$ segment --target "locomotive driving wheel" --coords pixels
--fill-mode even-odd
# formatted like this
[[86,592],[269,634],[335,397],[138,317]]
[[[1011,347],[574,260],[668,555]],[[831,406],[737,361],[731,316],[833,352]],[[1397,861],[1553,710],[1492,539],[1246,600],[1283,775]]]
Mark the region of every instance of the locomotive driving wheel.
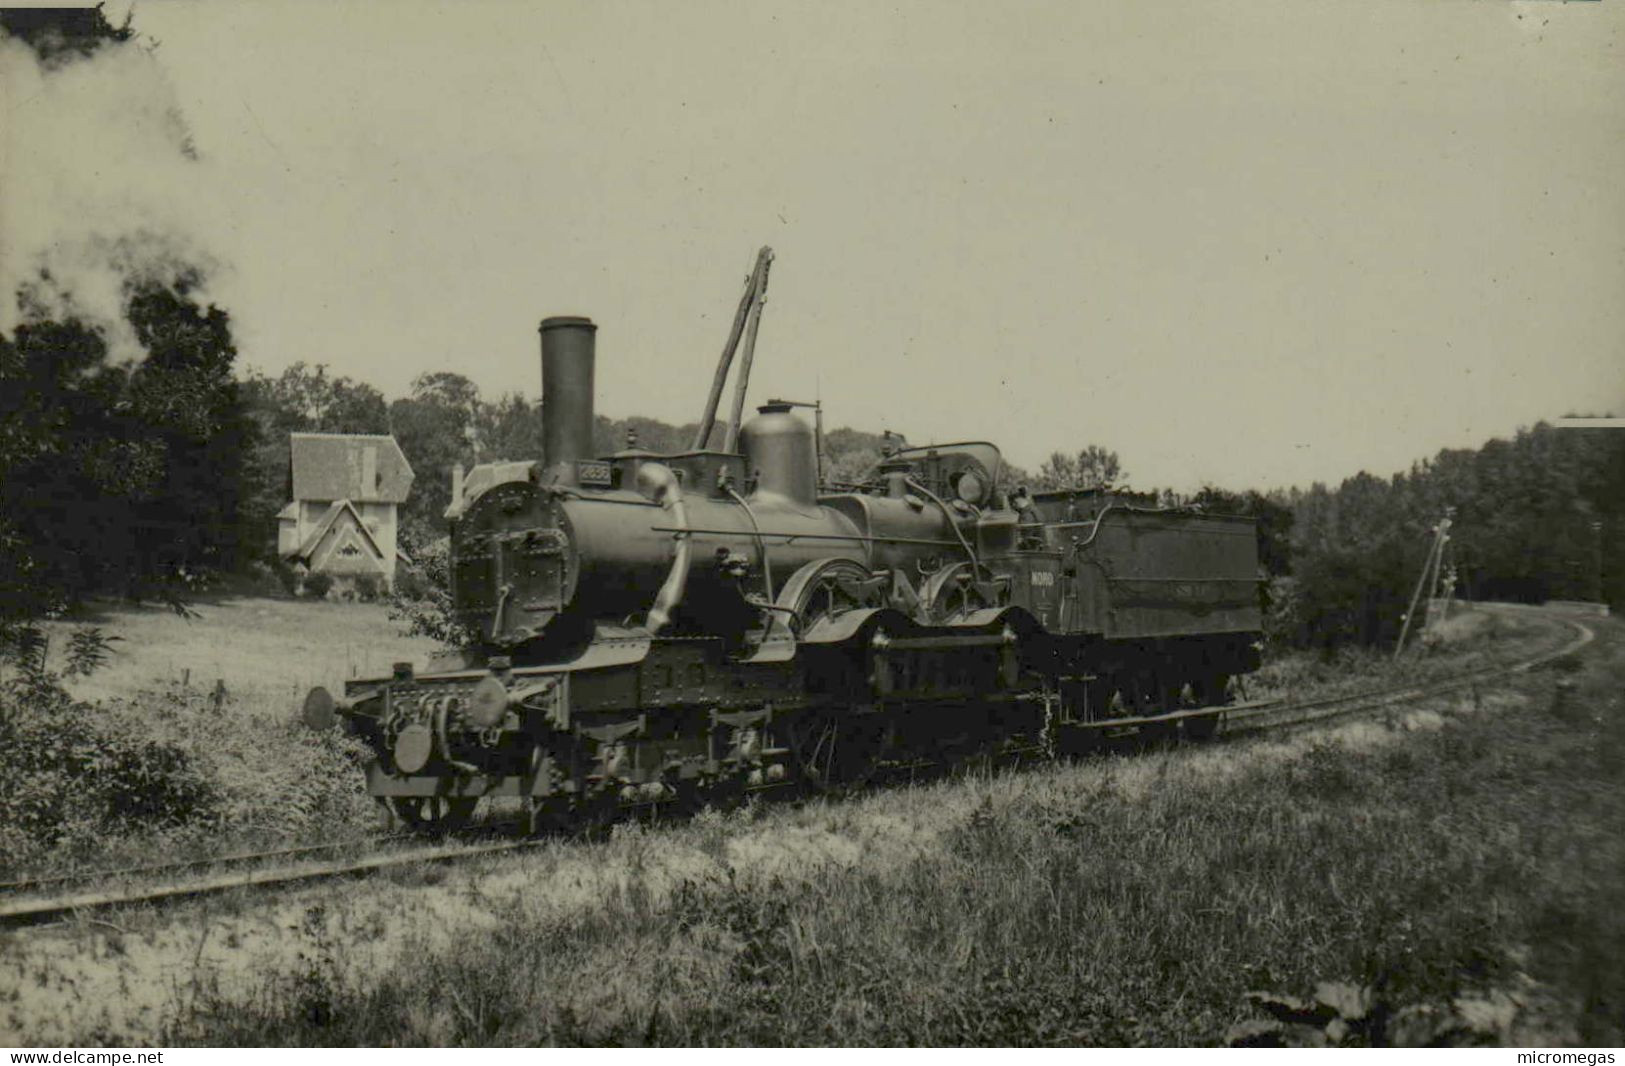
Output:
[[830,558],[806,564],[795,572],[779,593],[778,606],[793,611],[797,636],[805,636],[819,624],[854,610],[877,608],[885,605],[885,580],[876,577],[858,562],[843,558]]
[[990,576],[985,568],[965,560],[938,569],[929,576],[921,587],[921,602],[932,621],[939,623],[983,609],[1002,606],[1001,597],[990,583],[978,579]]
[[441,834],[457,831],[468,824],[479,801],[477,797],[436,796],[422,796],[388,797],[388,808],[407,827],[417,832],[428,834]]

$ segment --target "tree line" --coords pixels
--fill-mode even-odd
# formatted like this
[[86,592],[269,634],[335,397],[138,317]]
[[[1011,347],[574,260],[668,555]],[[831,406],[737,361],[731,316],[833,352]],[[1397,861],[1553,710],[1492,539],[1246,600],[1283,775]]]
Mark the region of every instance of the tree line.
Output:
[[1280,620],[1301,644],[1388,643],[1395,638],[1429,550],[1434,527],[1448,515],[1452,521],[1443,558],[1456,575],[1455,593],[1472,599],[1538,602],[1554,599],[1597,601],[1625,608],[1625,433],[1599,429],[1564,429],[1543,422],[1475,449],[1446,449],[1385,480],[1362,472],[1332,488],[1320,484],[1279,497],[1291,510],[1289,610]]
[[[422,374],[404,396],[389,400],[374,386],[300,362],[274,376],[238,371],[228,312],[196,303],[197,274],[185,270],[167,279],[131,283],[125,313],[146,357],[135,364],[112,361],[101,331],[74,320],[54,321],[38,311],[0,340],[0,596],[11,614],[47,612],[89,595],[179,596],[207,577],[274,561],[275,515],[288,500],[290,432],[393,433],[418,475],[402,516],[402,538],[409,551],[444,536],[452,466],[540,456],[540,406],[518,393],[486,399],[468,378],[450,371]],[[1430,530],[1449,512],[1455,522],[1446,556],[1461,596],[1484,599],[1587,599],[1625,605],[1625,433],[1558,428],[1542,423],[1476,449],[1447,449],[1386,480],[1362,471],[1337,485],[1265,492],[1207,488],[1192,494],[1157,491],[1160,503],[1256,517],[1262,566],[1270,580],[1272,626],[1278,638],[1298,645],[1376,644],[1393,640],[1431,544]],[[1007,479],[1037,489],[1122,485],[1129,477],[1116,453],[1093,443],[1071,453],[1056,452],[1034,472],[1010,468]],[[651,419],[598,417],[594,445],[604,454],[632,445],[656,452],[682,451],[696,429]],[[881,434],[836,428],[822,442],[827,478],[852,481],[877,462],[888,443]]]
[[[300,362],[272,377],[240,368],[227,310],[200,303],[204,274],[188,264],[124,266],[123,316],[142,352],[134,362],[112,357],[104,328],[73,317],[72,280],[41,272],[15,292],[18,324],[0,335],[0,620],[50,613],[97,594],[181,601],[212,578],[274,564],[276,514],[290,498],[289,433],[304,431],[394,434],[418,476],[401,518],[401,541],[409,552],[443,538],[452,467],[542,454],[539,405],[517,393],[484,398],[471,380],[450,370],[423,374],[398,399],[321,366]],[[1387,479],[1362,472],[1336,486],[1264,492],[1206,488],[1194,494],[1154,492],[1160,503],[1251,515],[1258,520],[1260,562],[1268,581],[1271,636],[1300,646],[1392,641],[1429,549],[1431,528],[1449,512],[1455,521],[1446,558],[1464,596],[1509,599],[1599,599],[1625,607],[1625,432],[1562,430],[1541,424],[1475,449],[1449,449]],[[94,57],[103,49],[138,47],[129,23],[113,27],[97,8],[0,10],[0,30],[31,48],[53,69]],[[1127,485],[1129,476],[1114,450],[1093,443],[1051,454],[1036,471],[1006,470],[1007,481],[1037,490]],[[633,444],[656,453],[686,450],[697,428],[638,418],[598,417],[593,434],[601,455]],[[825,435],[821,462],[828,482],[859,480],[897,440],[849,427]]]

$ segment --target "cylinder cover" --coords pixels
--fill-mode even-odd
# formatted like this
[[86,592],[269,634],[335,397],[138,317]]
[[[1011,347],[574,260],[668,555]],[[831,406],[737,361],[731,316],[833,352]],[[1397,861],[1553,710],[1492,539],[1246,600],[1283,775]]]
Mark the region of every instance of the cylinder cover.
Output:
[[398,770],[403,773],[410,774],[416,773],[428,765],[433,752],[434,740],[433,734],[427,726],[421,723],[412,723],[403,728],[396,738],[393,749],[394,761]]

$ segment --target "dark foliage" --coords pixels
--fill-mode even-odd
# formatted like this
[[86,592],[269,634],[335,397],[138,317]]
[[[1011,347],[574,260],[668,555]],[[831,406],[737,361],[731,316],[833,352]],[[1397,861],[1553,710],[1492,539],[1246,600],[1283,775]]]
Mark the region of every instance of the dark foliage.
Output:
[[1090,444],[1073,454],[1055,451],[1046,459],[1029,483],[1029,487],[1036,490],[1083,489],[1110,486],[1127,480],[1128,474],[1123,469],[1117,453],[1096,444]]
[[[46,663],[46,638],[42,631],[26,624],[5,626],[0,650],[0,748],[8,754],[0,763],[0,824],[16,843],[49,846],[106,828],[175,825],[209,817],[215,792],[191,754],[169,741],[155,738],[131,718],[105,714],[99,707],[73,699]],[[82,629],[70,636],[68,674],[89,674],[105,658],[109,639],[95,629]]]
[[1362,472],[1332,490],[1320,485],[1290,495],[1293,516],[1290,543],[1295,644],[1388,643],[1396,637],[1429,551],[1434,526],[1449,513],[1453,522],[1444,562],[1456,575],[1456,594],[1476,599],[1533,602],[1565,598],[1625,605],[1625,435],[1597,430],[1561,430],[1542,423],[1507,440],[1494,439],[1478,450],[1447,450],[1386,481]]
[[241,531],[238,522],[243,460],[253,429],[243,417],[231,366],[235,353],[227,313],[215,307],[200,308],[191,295],[200,279],[186,272],[165,283],[134,284],[128,293],[127,316],[148,357],[135,365],[110,364],[101,333],[77,321],[26,321],[0,342],[0,602],[12,617],[50,610],[94,592],[140,597],[175,597],[200,586],[210,574],[237,566]]
[[402,623],[409,634],[429,637],[452,649],[470,648],[478,644],[481,635],[469,629],[457,616],[453,608],[450,578],[450,547],[448,539],[443,538],[418,546],[413,556],[415,565],[402,571],[389,597],[389,613],[392,620]]
[[93,8],[51,7],[22,7],[0,8],[0,30],[28,45],[46,65],[55,65],[89,56],[104,44],[128,42],[134,38],[130,15],[117,27],[107,20],[101,3]]

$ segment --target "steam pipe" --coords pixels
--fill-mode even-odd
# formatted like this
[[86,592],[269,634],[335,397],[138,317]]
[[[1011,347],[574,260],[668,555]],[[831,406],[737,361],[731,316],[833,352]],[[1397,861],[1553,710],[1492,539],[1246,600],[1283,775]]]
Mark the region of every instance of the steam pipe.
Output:
[[638,487],[671,514],[676,545],[672,566],[645,621],[645,627],[651,635],[656,635],[669,624],[672,613],[682,600],[691,563],[691,543],[685,506],[680,483],[671,468],[659,463],[642,463],[637,472]]
[[724,486],[727,493],[742,509],[751,524],[753,539],[757,548],[761,562],[765,589],[765,600],[770,603],[774,597],[774,590],[770,554],[755,514],[748,502],[730,486]]
[[756,282],[752,295],[752,306],[749,313],[739,373],[736,382],[731,414],[723,450],[729,452],[737,451],[738,439],[762,309],[765,303],[769,271],[774,256],[770,247],[764,247],[759,254]]

